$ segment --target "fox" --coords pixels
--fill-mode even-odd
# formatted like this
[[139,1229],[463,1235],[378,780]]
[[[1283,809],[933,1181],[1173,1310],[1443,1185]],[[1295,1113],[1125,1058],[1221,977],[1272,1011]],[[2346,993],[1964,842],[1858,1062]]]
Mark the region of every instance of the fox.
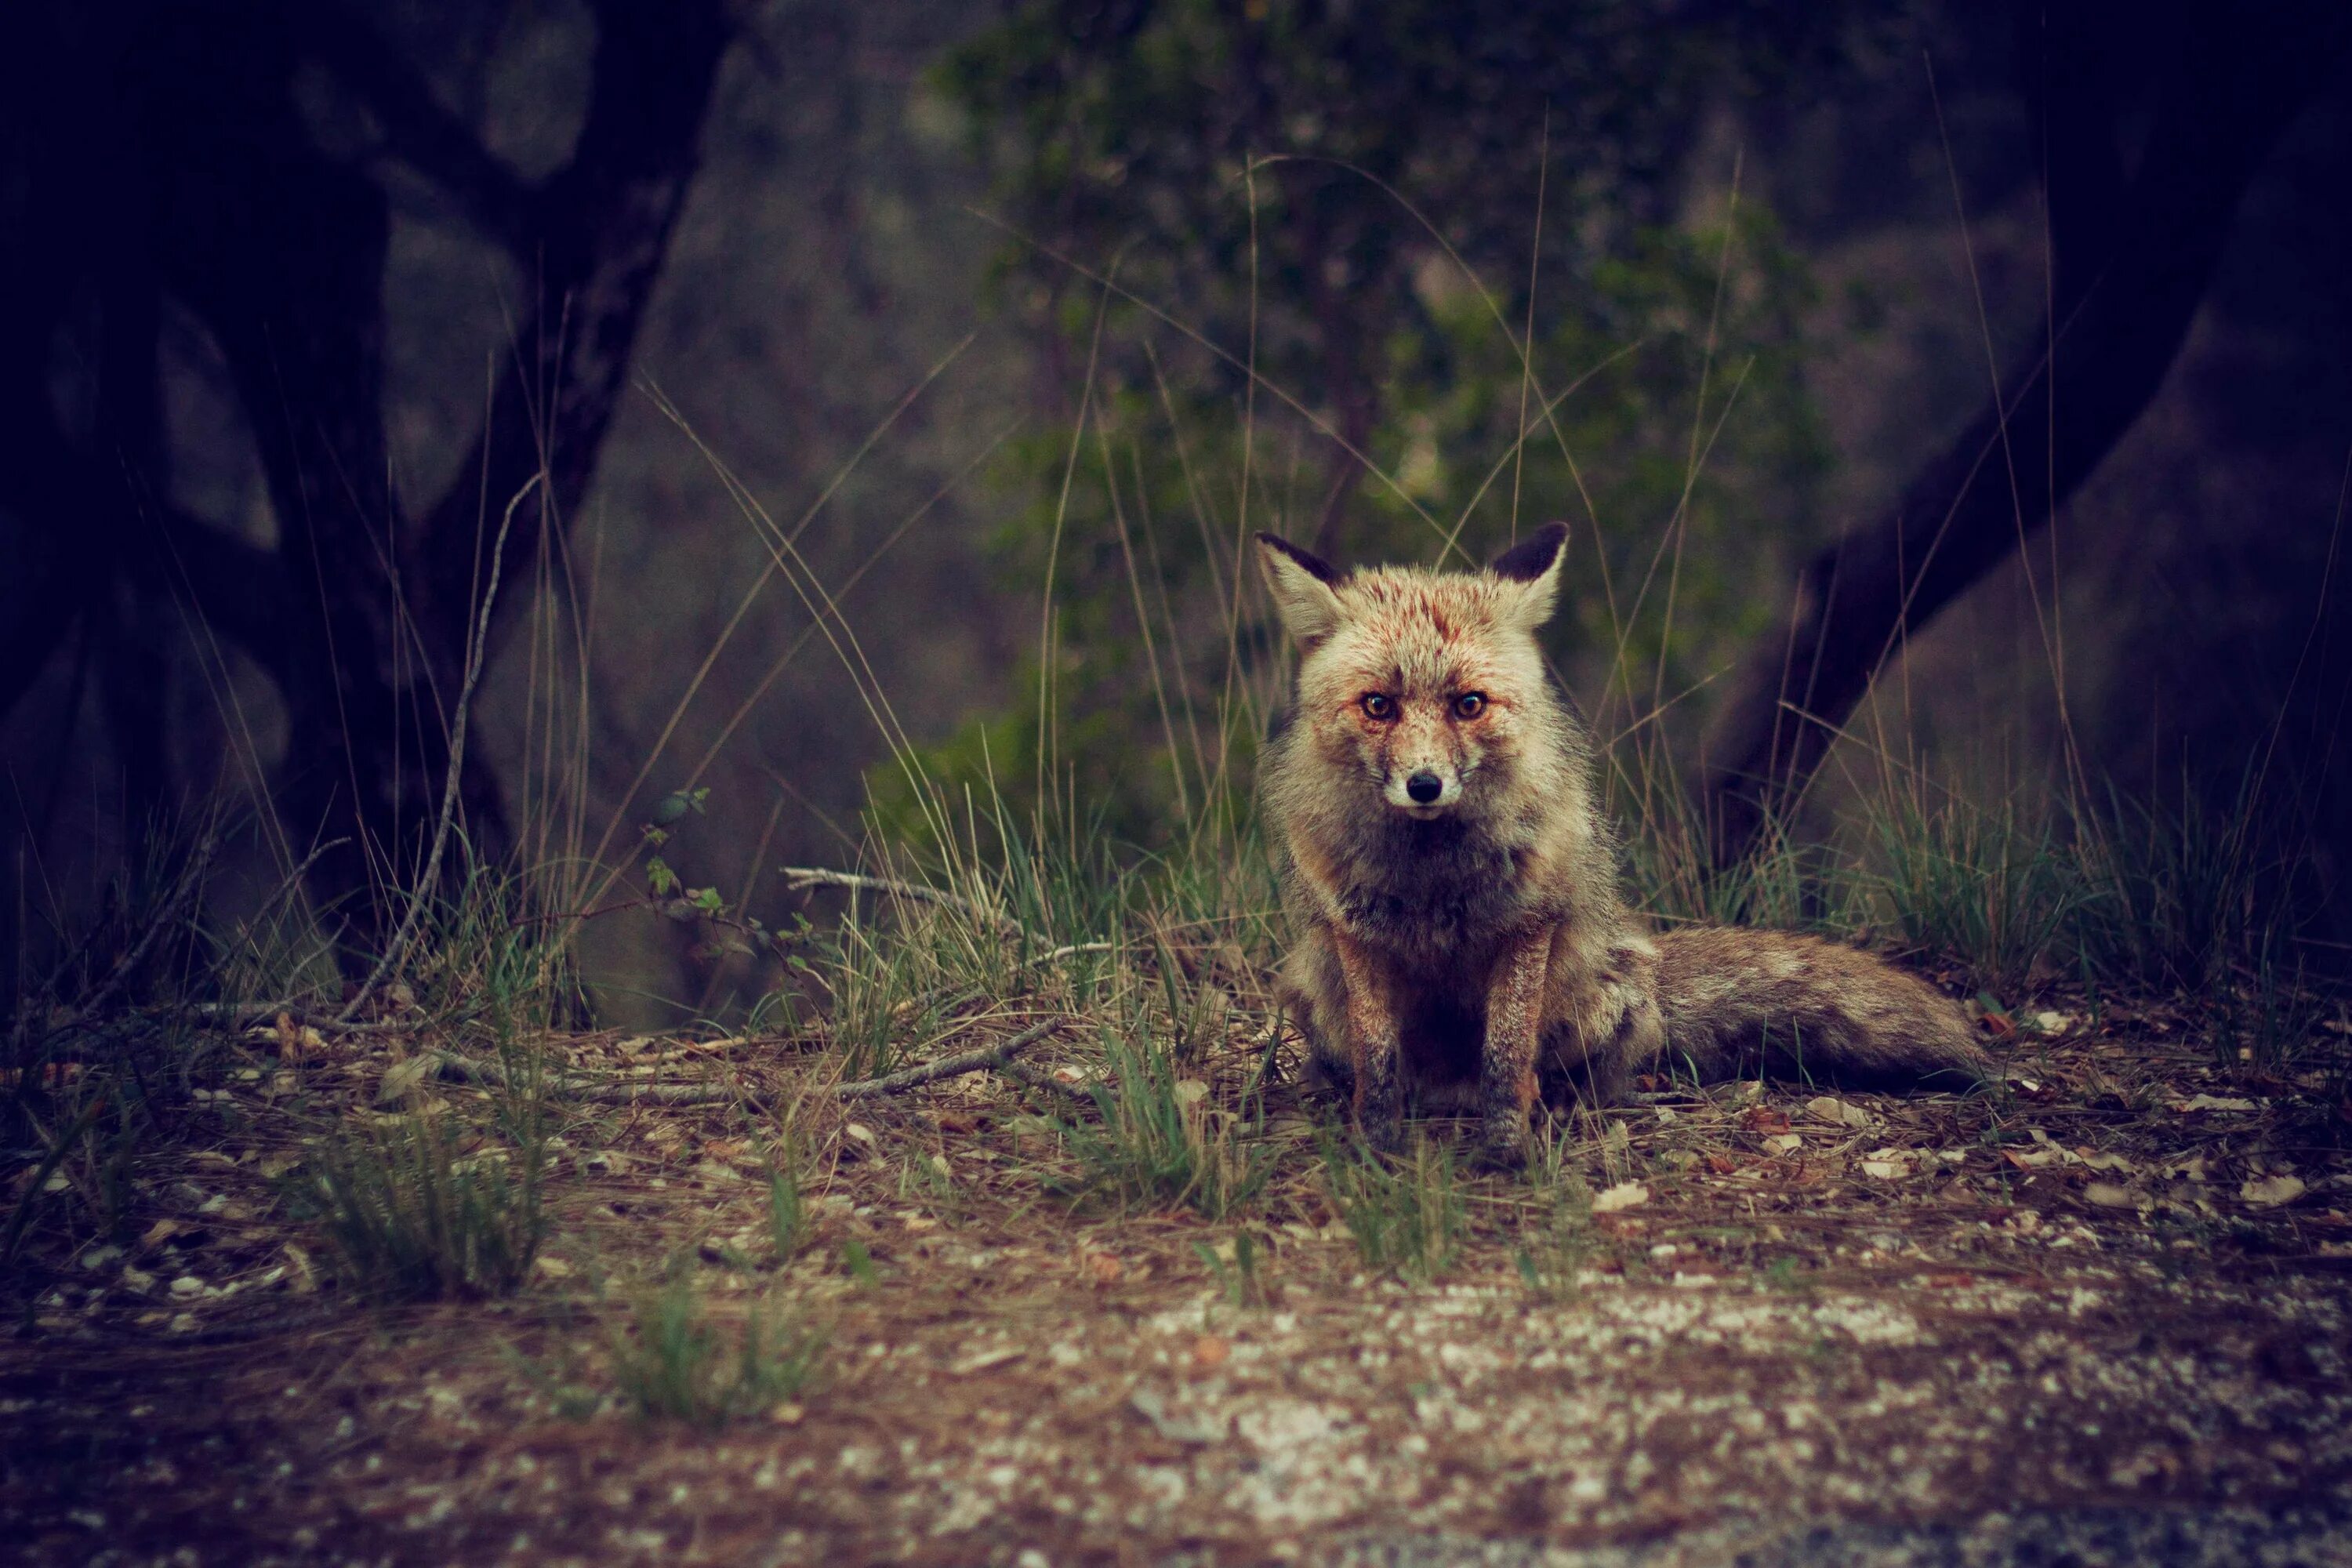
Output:
[[1400,1147],[1407,1104],[1475,1115],[1475,1159],[1505,1169],[1523,1163],[1532,1110],[1540,1094],[1604,1105],[1622,1099],[1635,1072],[1660,1059],[1713,1080],[1756,1072],[1874,1087],[1973,1086],[1991,1072],[1959,1007],[1921,980],[1869,953],[1806,935],[1747,927],[1676,927],[1654,934],[1621,887],[1618,837],[1598,797],[1596,740],[1547,667],[1537,637],[1559,600],[1567,525],[1552,522],[1505,551],[1481,572],[1380,566],[1342,571],[1275,533],[1256,535],[1260,563],[1281,624],[1298,652],[1288,707],[1270,725],[1256,787],[1292,940],[1276,973],[1276,1000],[1306,1036],[1310,1072],[1349,1099],[1359,1131],[1377,1149]]

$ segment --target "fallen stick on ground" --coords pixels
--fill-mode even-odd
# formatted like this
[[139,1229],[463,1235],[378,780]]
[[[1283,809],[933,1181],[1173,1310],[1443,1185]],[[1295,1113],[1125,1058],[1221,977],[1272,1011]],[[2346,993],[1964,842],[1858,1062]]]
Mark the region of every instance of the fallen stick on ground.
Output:
[[[585,1102],[616,1104],[648,1103],[670,1106],[692,1106],[758,1099],[754,1093],[733,1085],[588,1079],[549,1075],[540,1082],[542,1091],[558,1099]],[[497,1065],[472,1061],[447,1052],[433,1053],[438,1076],[463,1081],[514,1088],[513,1076]]]
[[[994,1045],[912,1067],[883,1077],[835,1085],[831,1093],[841,1100],[877,1098],[932,1082],[982,1070],[1003,1070],[1013,1066],[1013,1058],[1073,1020],[1059,1015]],[[541,1091],[560,1099],[593,1103],[649,1103],[671,1106],[695,1106],[757,1097],[736,1086],[699,1083],[618,1081],[550,1075],[541,1079]],[[437,1076],[460,1081],[514,1087],[514,1077],[502,1067],[438,1051],[432,1054]],[[1020,1070],[1018,1080],[1034,1087],[1049,1088],[1091,1104],[1087,1096],[1048,1079]]]
[[1065,1098],[1080,1107],[1090,1110],[1096,1108],[1097,1102],[1092,1095],[1018,1062],[998,1063],[992,1069],[1000,1076],[1029,1088],[1048,1091]]
[[1049,963],[1075,955],[1111,952],[1118,951],[1118,944],[1113,942],[1098,941],[1064,945],[1025,960],[1031,963]]
[[231,1028],[239,1029],[271,1026],[281,1013],[293,1024],[341,1034],[417,1032],[433,1026],[434,1020],[419,1016],[398,1019],[340,1021],[333,1011],[311,1007],[299,1001],[245,1003],[195,1003],[179,1004],[152,1010],[160,1017],[181,1010]]
[[1003,1069],[1016,1056],[1073,1021],[1059,1015],[991,1047],[938,1059],[882,1077],[836,1085],[832,1093],[841,1100],[875,1098],[942,1079],[978,1071]]

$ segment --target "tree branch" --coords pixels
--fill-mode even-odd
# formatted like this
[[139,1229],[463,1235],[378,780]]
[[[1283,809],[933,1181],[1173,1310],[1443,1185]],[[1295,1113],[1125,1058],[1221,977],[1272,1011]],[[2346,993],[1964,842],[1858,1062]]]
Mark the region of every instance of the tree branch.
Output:
[[532,473],[547,481],[507,547],[510,571],[538,552],[542,528],[561,529],[585,494],[599,447],[623,391],[631,354],[685,195],[698,167],[700,133],[732,27],[721,0],[677,0],[667,5],[600,3],[591,106],[571,159],[541,187],[530,253],[524,257],[537,304],[516,332],[513,372],[502,379],[483,427],[449,489],[424,518],[411,543],[411,610],[445,650],[460,645],[479,553],[481,494],[513,494]]
[[343,80],[363,101],[383,129],[388,152],[425,176],[449,197],[467,221],[528,262],[537,235],[540,193],[488,151],[474,130],[444,106],[426,80],[368,19],[340,0],[312,0],[287,6],[284,12],[300,46]]
[[[1843,725],[1899,642],[1983,576],[2070,498],[2153,399],[2185,339],[2228,240],[2242,195],[2277,140],[2344,51],[2352,30],[2347,8],[2312,4],[2257,23],[2212,6],[2193,9],[2145,151],[2104,255],[2056,258],[2062,287],[2080,300],[2036,338],[2049,352],[2006,379],[1998,395],[1955,443],[1920,471],[1888,514],[1838,539],[1802,568],[1790,628],[1760,640],[1709,739],[1708,808],[1719,863],[1741,859],[1769,823],[1790,810]],[[2095,224],[2067,224],[2057,237],[2096,234]]]

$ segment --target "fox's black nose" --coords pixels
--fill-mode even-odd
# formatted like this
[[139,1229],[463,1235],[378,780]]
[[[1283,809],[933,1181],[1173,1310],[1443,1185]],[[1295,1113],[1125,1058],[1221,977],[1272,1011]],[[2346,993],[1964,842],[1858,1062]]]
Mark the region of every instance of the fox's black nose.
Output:
[[1418,804],[1428,805],[1438,800],[1444,790],[1443,781],[1433,771],[1423,770],[1413,774],[1406,781],[1406,792],[1412,800]]

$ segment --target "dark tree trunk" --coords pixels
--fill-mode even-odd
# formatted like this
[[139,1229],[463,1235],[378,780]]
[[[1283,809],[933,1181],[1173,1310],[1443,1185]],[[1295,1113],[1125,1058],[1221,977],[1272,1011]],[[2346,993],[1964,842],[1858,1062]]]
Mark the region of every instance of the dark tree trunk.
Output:
[[[2033,362],[2006,376],[1998,400],[1913,479],[1892,510],[1825,548],[1802,568],[1790,626],[1756,647],[1708,742],[1707,802],[1718,858],[1728,864],[1747,853],[1766,824],[1788,809],[1897,644],[2004,559],[2072,495],[2149,404],[2179,351],[2227,242],[2242,193],[2281,133],[2345,53],[2352,5],[2301,0],[2252,13],[2205,4],[2189,8],[2151,132],[2128,184],[2118,180],[2114,123],[2096,83],[2048,82],[2054,329],[2046,321]],[[2053,35],[2053,59],[2099,44],[2085,17],[2060,8],[2070,31]]]
[[[79,619],[105,647],[98,687],[133,795],[153,806],[165,792],[162,633],[184,598],[273,674],[288,704],[292,741],[277,802],[295,837],[343,840],[313,864],[313,889],[345,910],[364,947],[389,883],[404,882],[440,803],[452,715],[499,516],[519,493],[493,639],[530,598],[531,560],[584,496],[670,237],[698,161],[699,135],[731,29],[722,0],[600,0],[590,105],[571,160],[542,184],[528,184],[502,165],[354,6],[131,3],[98,22],[64,5],[26,6],[8,27],[6,142],[0,216],[56,243],[0,242],[0,415],[23,439],[0,453],[0,497],[14,559],[0,560],[0,710],[13,703]],[[295,96],[304,61],[325,64],[373,112],[388,154],[410,163],[515,258],[534,293],[488,419],[447,495],[413,509],[392,485],[383,404],[388,197],[373,172],[320,149]],[[166,295],[200,321],[221,349],[253,433],[280,539],[272,553],[188,516],[171,502],[157,398],[157,336]],[[96,403],[88,432],[60,426],[47,366],[79,292],[98,297]],[[510,837],[496,781],[476,748],[465,759],[462,793],[472,842],[494,855]]]
[[[715,4],[649,6],[613,0],[598,7],[599,37],[590,111],[572,160],[534,197],[535,220],[516,248],[536,289],[537,310],[518,332],[512,367],[455,484],[425,518],[410,544],[412,607],[437,656],[450,658],[436,678],[456,680],[469,624],[503,508],[537,475],[545,486],[517,511],[502,569],[509,584],[527,573],[545,529],[561,527],[585,494],[599,448],[619,403],[637,331],[698,162],[699,132],[730,31]],[[523,603],[520,593],[502,595],[498,620],[503,626]]]
[[283,632],[292,654],[279,667],[291,740],[278,803],[295,836],[341,839],[313,866],[314,888],[344,906],[364,935],[386,857],[403,856],[429,787],[419,767],[429,728],[404,708],[398,671],[402,632],[397,580],[386,567],[400,528],[399,500],[391,488],[383,416],[383,277],[390,225],[385,195],[373,179],[314,150],[290,91],[300,53],[289,25],[276,8],[191,8],[164,14],[149,37],[141,101],[149,104],[147,164],[169,172],[160,194],[157,237],[172,289],[214,332],[255,434],[290,588]]

